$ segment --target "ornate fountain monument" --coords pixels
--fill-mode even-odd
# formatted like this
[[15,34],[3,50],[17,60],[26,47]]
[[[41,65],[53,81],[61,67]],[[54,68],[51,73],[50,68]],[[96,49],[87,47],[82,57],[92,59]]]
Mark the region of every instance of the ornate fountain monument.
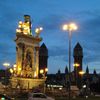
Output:
[[39,79],[39,44],[42,40],[43,39],[39,36],[41,31],[42,31],[42,27],[36,28],[34,37],[32,34],[31,26],[32,28],[30,16],[28,15],[24,15],[24,22],[20,21],[19,20],[18,29],[16,29],[16,40],[15,38],[16,46],[16,65],[13,69],[11,80],[12,89],[13,88],[15,88],[19,86],[20,88],[25,89],[32,89],[34,87],[44,84],[45,79]]

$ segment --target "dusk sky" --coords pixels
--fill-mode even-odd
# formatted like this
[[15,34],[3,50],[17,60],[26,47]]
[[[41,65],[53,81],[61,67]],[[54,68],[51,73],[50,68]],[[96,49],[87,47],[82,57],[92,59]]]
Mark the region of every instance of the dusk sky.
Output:
[[[49,54],[48,65],[49,73],[55,73],[60,69],[63,73],[65,69],[66,64],[68,67],[68,32],[64,32],[62,29],[62,25],[66,23],[73,22],[75,22],[78,26],[78,30],[73,32],[72,33],[72,56],[72,65],[73,65],[73,49],[77,42],[79,42],[83,48],[84,57],[83,58],[83,69],[85,70],[88,64],[91,74],[95,68],[98,73],[100,73],[100,0],[0,0],[0,69],[4,68],[3,63],[5,62],[9,62],[12,66],[16,61],[16,48],[15,50],[16,45],[14,41],[16,34],[16,29],[19,21],[25,19],[22,17],[26,14],[31,16],[32,24],[32,32],[34,36],[34,31],[37,26],[42,26],[43,28],[43,32],[42,30],[41,36],[44,40],[39,44],[45,43],[48,49]],[[72,66],[72,70],[73,70],[73,66]]]

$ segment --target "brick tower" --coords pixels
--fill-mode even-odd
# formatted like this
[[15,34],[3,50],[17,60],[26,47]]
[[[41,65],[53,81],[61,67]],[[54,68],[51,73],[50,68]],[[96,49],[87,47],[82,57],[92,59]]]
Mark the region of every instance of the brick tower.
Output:
[[45,72],[45,68],[46,69],[48,65],[47,66],[48,62],[48,50],[45,44],[44,43],[40,46],[39,53],[39,70],[43,69]]
[[78,42],[74,48],[73,56],[74,58],[74,65],[78,64],[78,66],[74,66],[74,71],[76,83],[79,79],[80,80],[79,72],[82,71],[82,66],[83,54],[83,50],[80,44]]

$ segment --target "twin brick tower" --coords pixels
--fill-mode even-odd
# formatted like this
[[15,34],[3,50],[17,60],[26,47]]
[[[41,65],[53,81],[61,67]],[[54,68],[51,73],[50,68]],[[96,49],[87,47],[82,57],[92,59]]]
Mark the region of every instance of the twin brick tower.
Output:
[[[20,21],[19,20],[18,29],[16,29],[16,40],[15,38],[16,46],[16,68],[14,68],[11,80],[11,84],[13,88],[19,87],[23,89],[32,89],[34,87],[41,85],[43,85],[45,81],[45,78],[39,78],[40,70],[43,69],[47,68],[48,50],[43,42],[43,44],[40,48],[40,43],[42,40],[41,36],[40,38],[40,32],[42,31],[42,27],[36,28],[34,36],[33,36],[31,28],[32,28],[31,20],[29,15],[24,15],[24,22]],[[74,53],[73,55],[74,59],[74,63],[78,63],[79,65],[80,66],[74,69],[74,70],[76,78],[78,78],[78,72],[82,70],[82,64],[83,52],[82,48],[78,42],[74,49]]]

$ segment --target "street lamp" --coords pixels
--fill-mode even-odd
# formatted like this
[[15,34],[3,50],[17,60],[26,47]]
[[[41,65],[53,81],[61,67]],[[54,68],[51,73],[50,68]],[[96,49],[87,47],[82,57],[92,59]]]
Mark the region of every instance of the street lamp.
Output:
[[77,70],[80,65],[81,64],[75,63],[73,65],[75,68],[75,75],[76,85],[77,87],[77,84],[78,72]]
[[44,79],[46,79],[46,73],[48,72],[48,68],[44,68],[46,69],[40,69],[40,74],[42,74]]
[[86,73],[83,71],[79,71],[79,74],[81,78],[81,87],[83,83],[82,81],[83,75]]
[[[40,74],[42,74],[45,82],[46,80],[46,73],[48,72],[48,68],[44,68],[46,69],[40,69]],[[45,92],[46,85],[44,81],[44,83],[44,94]]]
[[44,72],[44,70],[42,69],[40,69],[40,74],[43,74]]
[[80,71],[79,74],[79,75],[83,76],[85,72],[84,71]]
[[74,23],[71,23],[63,25],[63,29],[64,31],[68,31],[69,39],[69,100],[70,100],[70,89],[71,81],[70,77],[71,67],[71,39],[72,31],[78,30],[76,29],[78,28],[77,25]]
[[3,66],[7,68],[10,66],[10,63],[5,62],[4,64],[3,62]]
[[10,72],[12,76],[13,75],[13,71],[14,72],[12,68],[10,68]]
[[45,68],[45,73],[47,73],[48,72],[48,68]]
[[35,29],[36,37],[39,37],[40,34],[43,29],[42,27],[39,27]]

